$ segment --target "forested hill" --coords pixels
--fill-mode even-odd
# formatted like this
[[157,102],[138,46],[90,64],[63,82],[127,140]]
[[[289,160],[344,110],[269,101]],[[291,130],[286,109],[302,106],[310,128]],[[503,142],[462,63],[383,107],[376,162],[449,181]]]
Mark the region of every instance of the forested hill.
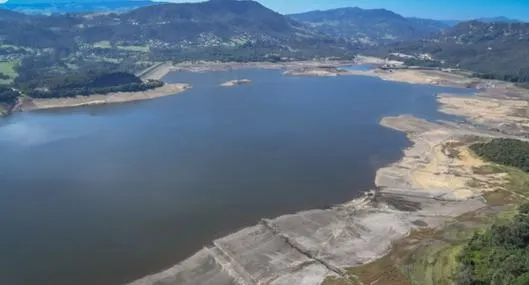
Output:
[[397,52],[412,55],[427,55],[437,61],[445,63],[443,65],[471,70],[489,78],[496,78],[516,82],[529,82],[529,23],[508,23],[500,22],[488,23],[477,21],[461,22],[454,27],[433,37],[422,40],[398,45],[390,48],[390,52]]
[[192,60],[233,61],[269,61],[300,60],[335,57],[345,59],[354,57],[354,45],[343,39],[329,36],[273,11],[254,1],[213,0],[199,3],[159,3],[122,13],[63,14],[43,15],[26,14],[0,9],[0,84],[12,84],[19,85],[45,77],[62,76],[74,72],[80,74],[88,70],[101,70],[134,72],[142,70],[158,62],[170,61],[177,62]]
[[[256,52],[273,53],[286,55],[291,54],[293,50],[304,51],[310,50],[310,53],[326,52],[336,48],[343,50],[346,46],[344,42],[310,29],[303,25],[269,9],[254,1],[216,0],[199,3],[163,4],[150,6],[138,9],[111,19],[102,19],[110,22],[103,23],[98,29],[109,26],[113,27],[115,22],[119,22],[121,27],[126,28],[127,33],[106,29],[109,33],[104,36],[120,41],[151,41],[158,42],[160,48],[206,48],[215,46],[223,48],[237,48],[252,47]],[[90,40],[103,40],[102,36],[95,38],[100,33],[92,33]]]
[[369,45],[374,45],[394,42],[398,41],[417,40],[441,31],[451,26],[446,22],[426,19],[412,18],[407,18],[388,10],[382,9],[375,9],[369,10],[353,7],[319,11],[314,11],[298,14],[288,15],[294,19],[303,22],[318,30],[332,35],[345,37],[360,44]]
[[72,14],[45,16],[37,15],[21,15],[17,17],[10,11],[0,9],[0,53],[8,47],[15,48],[17,53],[33,53],[37,54],[50,53],[53,58],[67,58],[73,55],[100,55],[109,62],[121,61],[124,57],[131,58],[127,53],[136,53],[131,57],[137,60],[141,55],[141,61],[152,60],[184,60],[195,59],[218,60],[245,60],[245,61],[287,58],[304,59],[320,56],[350,56],[351,46],[348,42],[323,34],[273,11],[254,1],[215,0],[200,3],[164,4],[156,4],[120,14]]

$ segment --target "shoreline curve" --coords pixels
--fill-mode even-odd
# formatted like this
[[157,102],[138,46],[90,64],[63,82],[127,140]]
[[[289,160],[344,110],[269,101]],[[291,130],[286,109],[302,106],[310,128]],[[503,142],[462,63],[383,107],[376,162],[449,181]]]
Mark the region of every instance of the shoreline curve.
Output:
[[[473,186],[469,182],[476,177],[484,181],[497,181],[502,179],[501,174],[487,174],[477,177],[473,167],[484,163],[469,154],[466,148],[475,137],[506,137],[505,133],[477,126],[470,114],[461,111],[457,115],[469,118],[468,122],[432,122],[406,115],[384,118],[379,122],[382,126],[405,133],[412,145],[404,150],[400,160],[378,170],[375,179],[376,189],[368,190],[363,197],[323,210],[312,210],[280,216],[274,219],[263,219],[257,224],[216,240],[189,258],[166,270],[134,281],[128,285],[176,284],[187,285],[203,284],[224,285],[266,284],[277,285],[321,285],[327,277],[348,277],[346,268],[357,267],[379,259],[390,252],[394,243],[407,237],[414,231],[425,229],[441,229],[450,221],[454,221],[458,216],[488,207],[482,195],[491,189]],[[438,85],[460,86],[468,82],[453,82],[462,78],[447,74]],[[446,110],[446,94],[438,96],[440,113]],[[486,101],[492,91],[484,90],[473,97]],[[387,80],[410,82],[407,78],[398,76]],[[441,172],[449,183],[436,183]],[[419,82],[427,84],[430,79]],[[481,80],[480,84],[490,84]],[[456,158],[453,153],[460,153]]]

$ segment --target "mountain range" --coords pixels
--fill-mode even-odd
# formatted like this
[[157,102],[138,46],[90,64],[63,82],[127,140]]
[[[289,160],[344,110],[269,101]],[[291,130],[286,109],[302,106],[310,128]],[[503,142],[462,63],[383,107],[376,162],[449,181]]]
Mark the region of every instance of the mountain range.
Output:
[[215,60],[226,61],[264,61],[301,60],[332,57],[344,59],[353,59],[356,48],[353,43],[316,30],[267,8],[255,1],[216,0],[196,3],[166,3],[149,5],[121,13],[75,13],[44,15],[26,14],[0,8],[0,65],[4,65],[11,75],[3,74],[1,82],[14,82],[19,84],[44,77],[60,76],[67,73],[99,69],[112,70],[139,71],[159,61]]
[[[119,13],[62,13],[47,15],[21,13],[6,9],[0,9],[0,64],[8,65],[11,76],[1,74],[0,83],[15,79],[20,82],[45,75],[59,75],[72,71],[99,68],[135,71],[160,61],[212,60],[229,61],[269,61],[302,60],[317,58],[332,58],[351,59],[355,53],[382,50],[416,55],[427,54],[433,58],[432,62],[442,62],[446,65],[462,67],[484,73],[493,70],[504,72],[516,72],[525,67],[527,48],[527,24],[503,18],[482,19],[478,21],[462,22],[454,26],[455,22],[405,17],[384,9],[366,10],[358,8],[345,8],[288,15],[282,15],[254,1],[217,0],[195,3],[155,3],[148,1],[90,0],[82,4],[97,3],[114,7],[136,7]],[[7,2],[3,5],[49,5],[40,1],[20,0]],[[81,5],[79,1],[60,0],[53,1],[54,5],[74,5]],[[16,65],[16,74],[12,69]]]

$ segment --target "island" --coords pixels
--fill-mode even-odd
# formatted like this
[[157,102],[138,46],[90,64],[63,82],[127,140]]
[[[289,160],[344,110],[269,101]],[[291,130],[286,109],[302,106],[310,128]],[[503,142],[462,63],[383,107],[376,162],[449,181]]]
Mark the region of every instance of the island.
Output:
[[237,86],[251,83],[252,81],[248,79],[237,79],[239,80],[234,80],[228,81],[224,83],[221,84],[221,86],[226,87],[233,87]]
[[166,96],[175,95],[192,87],[188,84],[164,84],[164,85],[156,88],[140,91],[127,92],[125,91],[120,91],[103,94],[99,93],[87,95],[80,95],[68,97],[48,98],[32,98],[23,100],[21,104],[15,110],[25,111],[47,109],[64,108],[106,104],[121,103],[145,100],[153,99]]

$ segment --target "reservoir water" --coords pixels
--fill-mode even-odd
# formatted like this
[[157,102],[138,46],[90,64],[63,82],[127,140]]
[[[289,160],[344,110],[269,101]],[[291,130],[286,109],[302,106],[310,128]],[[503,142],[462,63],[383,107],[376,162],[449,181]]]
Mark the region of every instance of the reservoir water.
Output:
[[[466,92],[462,90],[390,82],[368,77],[354,76],[326,78],[310,77],[288,77],[275,70],[234,70],[225,72],[195,73],[171,73],[165,81],[191,83],[194,88],[179,95],[136,103],[15,114],[0,121],[0,284],[9,285],[112,285],[125,283],[179,262],[216,238],[257,222],[261,219],[313,208],[323,208],[355,198],[365,190],[372,188],[376,169],[400,158],[402,149],[408,145],[404,134],[383,128],[377,124],[384,115],[410,114],[432,120],[448,118],[436,112],[435,95],[440,92]],[[243,78],[251,79],[253,83],[232,88],[219,87],[220,82]]]

